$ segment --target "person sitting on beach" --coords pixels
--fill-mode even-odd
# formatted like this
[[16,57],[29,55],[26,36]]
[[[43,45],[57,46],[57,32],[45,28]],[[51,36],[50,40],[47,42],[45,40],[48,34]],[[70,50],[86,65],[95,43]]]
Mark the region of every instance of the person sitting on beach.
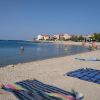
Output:
[[97,46],[95,42],[92,42],[92,47],[95,49],[97,49]]

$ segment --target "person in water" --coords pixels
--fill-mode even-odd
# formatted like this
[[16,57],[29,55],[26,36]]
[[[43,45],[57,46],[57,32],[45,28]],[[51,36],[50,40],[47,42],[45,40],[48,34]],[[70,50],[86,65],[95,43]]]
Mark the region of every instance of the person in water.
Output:
[[84,40],[82,43],[82,46],[85,46],[86,42]]
[[20,54],[23,54],[24,52],[24,47],[22,45],[20,48]]
[[23,50],[24,52],[24,47],[22,46],[21,45],[20,50]]

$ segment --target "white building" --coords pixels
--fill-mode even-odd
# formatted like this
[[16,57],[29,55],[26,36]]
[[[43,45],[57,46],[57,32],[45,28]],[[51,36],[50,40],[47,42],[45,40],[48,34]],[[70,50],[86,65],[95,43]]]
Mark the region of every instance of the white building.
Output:
[[38,35],[37,38],[37,40],[43,40],[44,39],[43,35]]
[[71,36],[67,34],[59,34],[51,36],[49,35],[39,35],[37,36],[37,40],[46,40],[53,39],[57,40],[64,39],[66,40],[71,38]]
[[60,35],[59,34],[52,36],[57,40],[61,39],[60,38]]
[[37,40],[49,40],[50,38],[50,36],[48,35],[38,35],[37,38]]
[[65,40],[70,39],[72,37],[70,35],[66,34],[63,35],[63,36]]

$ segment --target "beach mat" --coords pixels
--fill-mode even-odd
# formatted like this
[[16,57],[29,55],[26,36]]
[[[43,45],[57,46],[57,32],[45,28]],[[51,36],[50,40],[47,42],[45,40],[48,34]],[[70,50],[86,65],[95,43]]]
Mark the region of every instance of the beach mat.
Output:
[[[76,92],[69,92],[54,86],[51,86],[43,83],[37,80],[23,80],[25,81],[17,82],[14,84],[9,84],[9,85],[7,84],[2,86],[2,89],[12,92],[18,99],[19,100],[83,100],[83,95],[80,95]],[[76,99],[77,98],[79,99]]]
[[94,57],[88,58],[77,58],[79,57],[75,58],[76,60],[89,61],[100,61],[100,59]]
[[100,84],[100,70],[93,69],[89,68],[84,68],[80,69],[66,73],[65,75],[68,76],[74,77],[79,79],[87,81],[92,82],[99,84]]

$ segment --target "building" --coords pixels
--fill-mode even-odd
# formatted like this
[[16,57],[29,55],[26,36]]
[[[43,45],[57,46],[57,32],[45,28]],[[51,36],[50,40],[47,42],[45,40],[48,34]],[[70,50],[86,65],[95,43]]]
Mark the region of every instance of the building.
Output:
[[57,40],[61,39],[60,38],[60,35],[59,34],[52,36]]
[[37,40],[49,40],[50,39],[50,35],[38,35],[37,38]]
[[63,35],[63,36],[65,40],[70,39],[72,37],[70,35],[66,34]]
[[44,39],[43,35],[38,35],[37,38],[37,40],[43,40]]
[[43,35],[44,40],[49,40],[50,39],[50,35]]
[[71,38],[71,36],[67,34],[59,34],[59,40],[66,40]]
[[94,35],[87,35],[86,38],[87,41],[92,41],[91,37]]
[[71,38],[71,36],[67,34],[58,34],[56,35],[51,35],[53,36],[49,35],[39,35],[37,36],[37,40],[66,40]]

